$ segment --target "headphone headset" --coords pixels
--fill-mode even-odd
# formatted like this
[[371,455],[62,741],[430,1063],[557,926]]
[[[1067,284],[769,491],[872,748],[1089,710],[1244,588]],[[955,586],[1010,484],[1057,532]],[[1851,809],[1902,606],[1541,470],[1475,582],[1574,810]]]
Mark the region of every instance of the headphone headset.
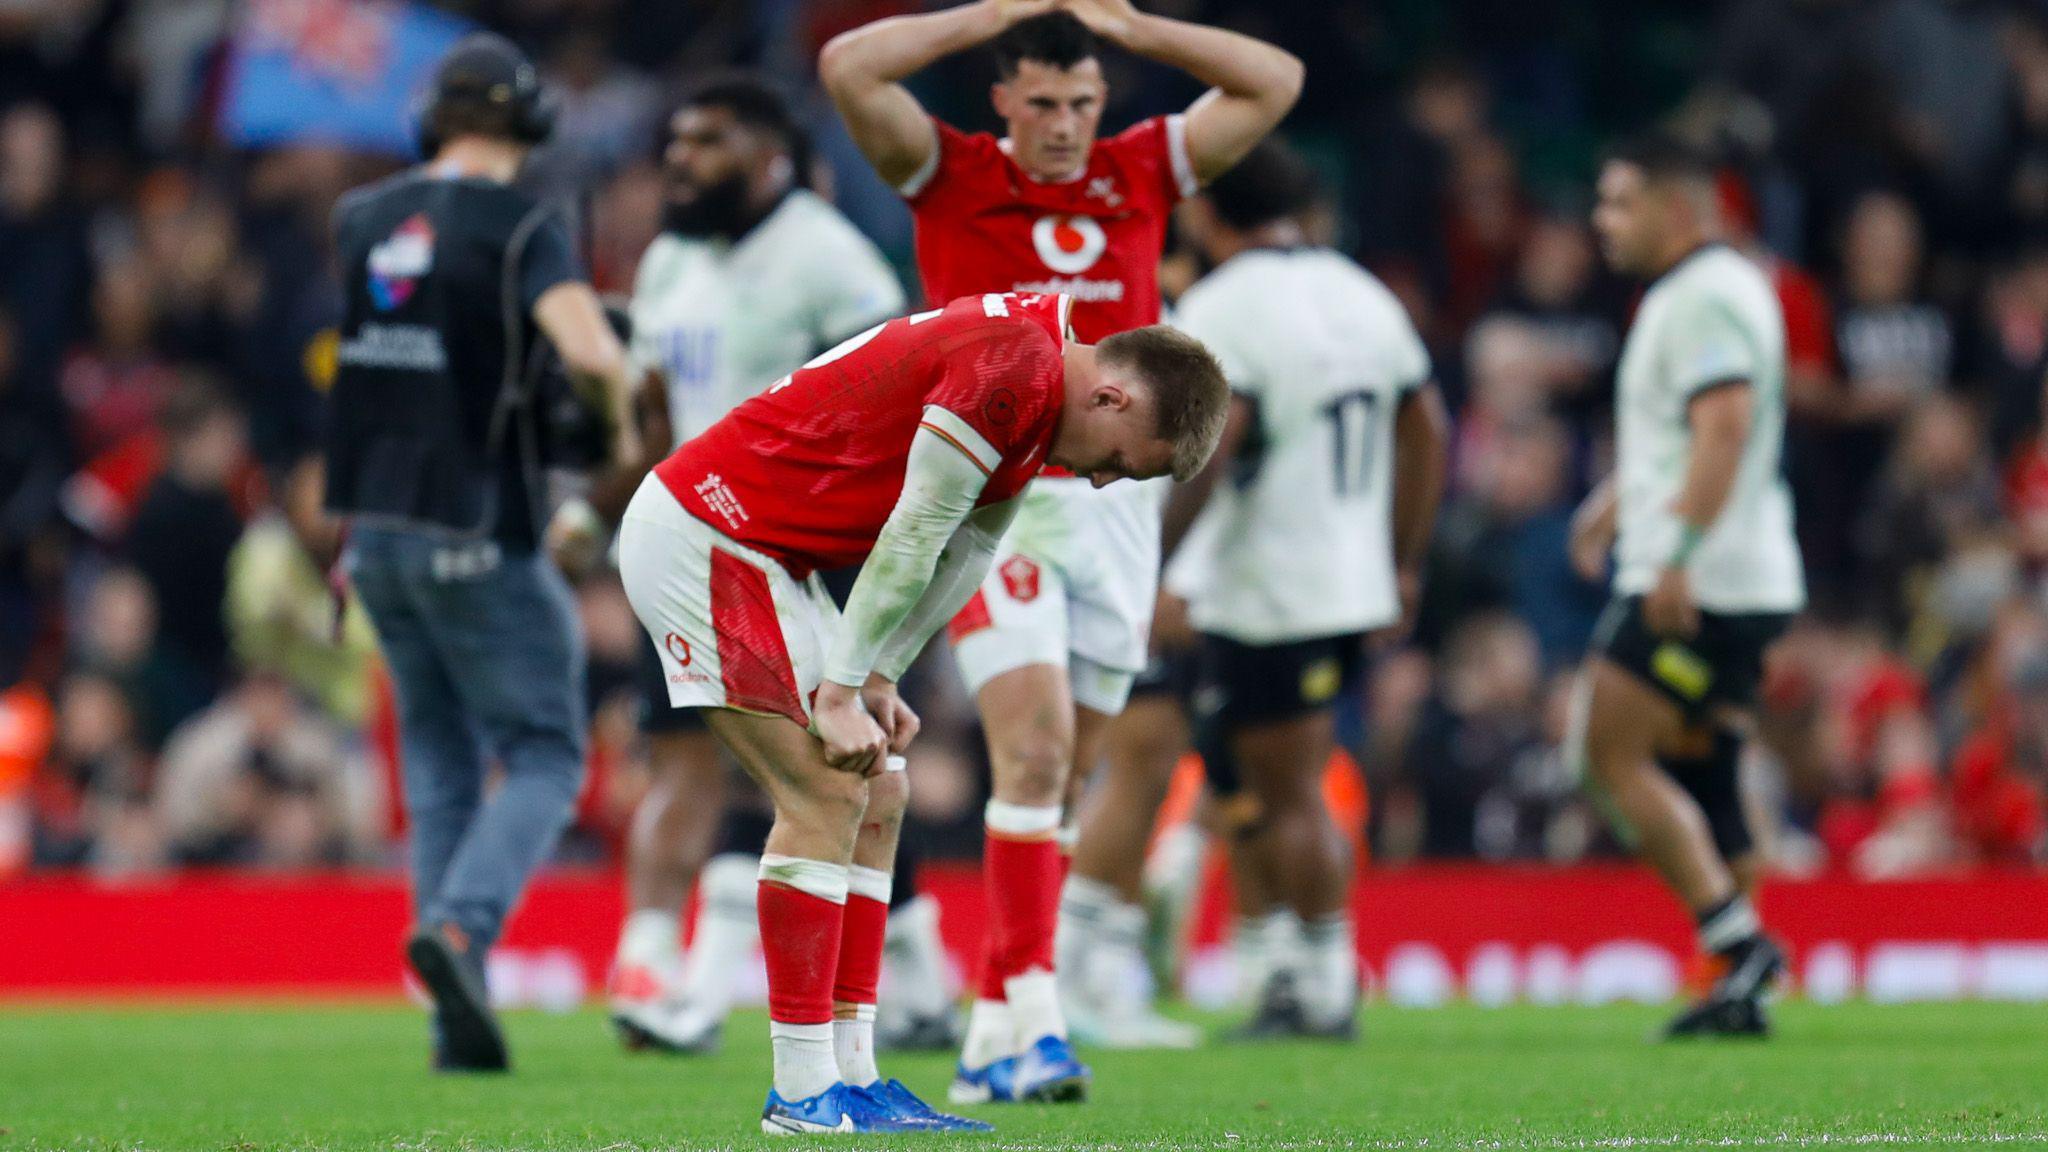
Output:
[[415,115],[415,134],[423,156],[431,158],[444,143],[432,128],[439,112],[455,104],[509,111],[507,126],[512,140],[531,147],[542,143],[551,135],[559,110],[559,97],[543,86],[533,63],[511,41],[494,33],[480,32],[464,36],[443,59]]

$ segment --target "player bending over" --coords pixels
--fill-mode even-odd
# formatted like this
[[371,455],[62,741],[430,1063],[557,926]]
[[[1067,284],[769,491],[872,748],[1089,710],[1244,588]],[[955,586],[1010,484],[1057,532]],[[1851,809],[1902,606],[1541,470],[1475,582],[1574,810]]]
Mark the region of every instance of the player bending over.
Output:
[[1573,554],[1581,571],[1596,578],[1612,543],[1614,598],[1596,630],[1575,703],[1570,747],[1621,831],[1695,915],[1702,949],[1726,961],[1726,969],[1705,1000],[1672,1022],[1668,1035],[1766,1033],[1762,996],[1783,966],[1782,952],[1762,931],[1750,898],[1757,863],[1738,785],[1740,751],[1752,724],[1766,648],[1804,603],[1804,578],[1780,461],[1785,420],[1785,341],[1781,309],[1769,281],[1753,263],[1716,239],[1713,169],[1674,142],[1653,139],[1618,152],[1601,170],[1594,223],[1612,267],[1650,280],[1627,337],[1617,374],[1617,472],[1590,497],[1574,522]]
[[1215,350],[1234,392],[1222,443],[1207,469],[1176,490],[1164,516],[1167,547],[1175,546],[1204,506],[1214,501],[1218,546],[1189,610],[1201,639],[1195,693],[1197,739],[1205,755],[1233,765],[1257,812],[1232,845],[1262,880],[1265,894],[1300,919],[1306,944],[1301,968],[1274,981],[1264,1009],[1286,1018],[1262,1023],[1261,1034],[1349,1037],[1355,1028],[1359,966],[1351,912],[1352,853],[1323,804],[1322,780],[1335,744],[1335,704],[1357,689],[1368,633],[1399,625],[1412,607],[1443,486],[1448,424],[1423,344],[1397,299],[1379,281],[1337,252],[1308,245],[1297,220],[1314,199],[1315,183],[1303,162],[1270,140],[1213,185],[1188,214],[1190,236],[1217,268],[1181,297],[1176,322]]
[[[776,819],[761,862],[757,906],[768,974],[775,1081],[761,1119],[767,1133],[908,1130],[972,1125],[934,1112],[875,1068],[872,1024],[896,839],[907,795],[905,775],[884,768],[915,736],[919,720],[896,694],[896,679],[981,580],[1028,481],[1045,465],[1064,467],[1100,487],[1119,479],[1193,475],[1210,456],[1221,430],[1228,391],[1214,360],[1194,339],[1164,328],[1137,329],[1091,347],[1067,340],[1065,297],[987,294],[886,324],[853,338],[751,399],[657,466],[629,506],[619,542],[622,580],[637,615],[666,656],[670,704],[703,709],[714,736],[773,800]],[[832,607],[816,572],[866,561],[842,615]]]
[[[1302,64],[1278,48],[1241,35],[1140,13],[1126,0],[985,0],[932,13],[884,20],[837,37],[821,55],[820,74],[863,153],[913,209],[919,271],[935,300],[981,291],[1055,291],[1074,295],[1076,333],[1090,341],[1159,321],[1157,266],[1172,205],[1224,171],[1284,116],[1301,88]],[[1158,493],[1131,486],[1098,494],[1080,479],[1049,477],[1035,483],[979,595],[953,627],[954,655],[984,721],[994,780],[986,815],[985,873],[990,912],[985,962],[952,1095],[956,1101],[1082,1098],[1089,1072],[1071,1053],[1052,968],[1063,862],[1058,836],[1074,766],[1093,766],[1108,722],[1121,711],[1142,665],[1158,572]],[[1211,88],[1182,114],[1148,119],[1107,140],[1096,140],[1107,95],[1096,38],[1187,72]],[[1000,76],[991,96],[1007,136],[964,133],[929,116],[901,81],[946,56],[993,42]]]
[[[649,418],[648,436],[665,452],[704,431],[753,392],[845,338],[905,311],[903,292],[882,254],[834,208],[802,185],[810,146],[785,99],[764,81],[738,72],[708,80],[685,97],[671,119],[662,165],[666,186],[666,227],[641,259],[632,301],[633,353]],[[643,718],[654,782],[631,823],[626,866],[630,907],[620,938],[608,992],[612,1021],[627,1045],[691,1053],[715,1048],[741,966],[752,958],[756,941],[755,879],[768,822],[766,799],[742,781],[728,805],[728,770],[699,711],[670,708],[661,649],[650,644],[642,650]],[[694,882],[704,891],[697,931],[686,967],[680,951],[679,913]],[[895,982],[936,997],[923,1011],[944,1013],[942,969]],[[902,931],[892,908],[892,936]]]

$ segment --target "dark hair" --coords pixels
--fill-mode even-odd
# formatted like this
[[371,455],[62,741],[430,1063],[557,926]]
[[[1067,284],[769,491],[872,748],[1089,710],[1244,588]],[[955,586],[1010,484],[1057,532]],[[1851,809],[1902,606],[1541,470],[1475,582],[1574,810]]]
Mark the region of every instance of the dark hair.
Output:
[[1312,206],[1318,192],[1316,175],[1307,162],[1283,142],[1270,137],[1257,144],[1238,163],[1206,187],[1205,195],[1220,221],[1234,230],[1246,231],[1299,214]]
[[691,87],[674,111],[714,108],[726,110],[741,124],[775,137],[795,167],[797,183],[807,186],[812,150],[810,134],[797,118],[790,101],[780,89],[765,79],[752,73],[735,71],[716,74]]
[[1056,12],[1021,21],[996,38],[994,44],[999,75],[1006,80],[1015,77],[1022,61],[1032,61],[1063,70],[1069,69],[1096,56],[1096,42],[1093,34],[1076,18],[1066,12]]
[[1215,450],[1228,415],[1230,387],[1219,363],[1202,342],[1183,332],[1160,324],[1111,335],[1097,346],[1101,361],[1133,368],[1145,381],[1153,395],[1158,437],[1173,445],[1171,472],[1176,480],[1186,481],[1198,473]]
[[1625,164],[1638,168],[1649,182],[1677,181],[1712,186],[1717,172],[1713,158],[1705,151],[1667,133],[1657,132],[1639,136],[1618,145],[1609,151],[1605,158],[1607,162]]

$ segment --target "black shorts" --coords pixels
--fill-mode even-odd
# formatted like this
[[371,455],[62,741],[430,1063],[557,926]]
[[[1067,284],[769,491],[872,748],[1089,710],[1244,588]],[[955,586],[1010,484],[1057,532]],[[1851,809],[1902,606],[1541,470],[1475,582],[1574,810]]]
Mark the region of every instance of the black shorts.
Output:
[[1168,696],[1186,705],[1192,697],[1196,676],[1197,652],[1184,649],[1168,653],[1150,655],[1146,665],[1137,675],[1131,689],[1131,696],[1135,698],[1143,696]]
[[642,700],[640,723],[641,731],[650,735],[669,735],[709,731],[700,708],[672,708],[667,691],[666,672],[661,656],[650,640],[640,646],[637,674]]
[[1652,632],[1643,617],[1640,595],[1613,599],[1601,617],[1593,635],[1592,650],[1670,698],[1691,719],[1701,719],[1717,706],[1752,707],[1758,702],[1766,648],[1784,632],[1791,618],[1788,613],[1723,614],[1701,611],[1699,633],[1689,640],[1662,637]]
[[1193,708],[1198,722],[1216,722],[1227,728],[1287,719],[1328,708],[1358,685],[1367,665],[1363,633],[1355,633],[1265,645],[1251,645],[1205,633],[1200,642]]

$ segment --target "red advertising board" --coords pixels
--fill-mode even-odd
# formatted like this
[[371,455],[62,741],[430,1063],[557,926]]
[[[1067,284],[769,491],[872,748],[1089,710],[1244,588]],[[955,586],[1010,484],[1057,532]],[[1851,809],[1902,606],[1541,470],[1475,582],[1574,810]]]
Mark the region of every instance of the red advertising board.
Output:
[[[116,883],[69,875],[32,876],[0,884],[0,997],[272,995],[381,996],[401,990],[398,945],[408,919],[403,877],[380,873],[285,875],[190,873],[151,881]],[[1442,866],[1371,871],[1362,879],[1357,908],[1361,957],[1380,994],[1399,1003],[1427,1004],[1445,999],[1588,1001],[1667,998],[1676,991],[1692,952],[1690,923],[1652,878],[1631,867],[1541,868]],[[1760,897],[1764,917],[1792,948],[1796,986],[1815,997],[2048,999],[2048,875],[2014,872],[1882,884],[1835,878],[1773,882]],[[494,983],[513,1001],[567,1004],[598,992],[616,935],[623,896],[615,876],[564,871],[542,879],[519,912],[494,963]],[[947,942],[965,970],[984,914],[977,875],[969,867],[925,869],[925,887],[941,902]],[[1219,947],[1227,896],[1211,884],[1197,923],[1187,983],[1198,1000],[1222,996],[1229,987],[1228,950]]]

